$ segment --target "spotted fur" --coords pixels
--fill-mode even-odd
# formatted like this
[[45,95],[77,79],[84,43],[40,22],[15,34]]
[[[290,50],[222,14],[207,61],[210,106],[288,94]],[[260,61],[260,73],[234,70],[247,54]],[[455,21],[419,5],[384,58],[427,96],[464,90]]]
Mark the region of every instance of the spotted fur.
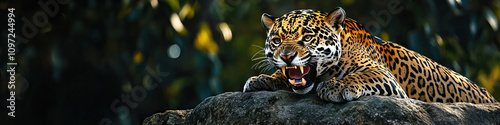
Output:
[[[302,94],[308,93],[314,85],[315,91],[321,99],[334,102],[342,102],[355,100],[362,96],[379,95],[403,98],[411,98],[427,102],[444,102],[448,103],[455,102],[488,103],[497,102],[485,89],[478,86],[467,78],[445,67],[418,53],[391,42],[384,41],[368,33],[364,28],[354,20],[345,18],[345,13],[342,8],[338,8],[329,13],[309,9],[292,11],[278,18],[263,13],[262,21],[267,33],[264,51],[268,62],[279,69],[272,75],[261,75],[249,78],[243,88],[244,92],[264,90],[292,90],[297,93]],[[286,70],[280,68],[289,66],[301,66],[315,68],[305,75],[307,85],[297,87],[288,81]]]

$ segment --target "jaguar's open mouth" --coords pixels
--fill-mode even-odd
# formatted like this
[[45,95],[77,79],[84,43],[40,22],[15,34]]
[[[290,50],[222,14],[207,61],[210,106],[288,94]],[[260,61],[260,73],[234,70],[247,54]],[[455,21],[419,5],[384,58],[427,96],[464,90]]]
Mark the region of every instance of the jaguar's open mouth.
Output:
[[[287,78],[289,83],[291,84],[294,91],[299,90],[306,89],[304,88],[311,89],[315,79],[315,70],[311,70],[311,66],[285,66],[280,68],[283,73]],[[311,90],[306,90],[306,93],[307,93],[309,91]],[[305,94],[305,93],[301,93],[301,94]]]

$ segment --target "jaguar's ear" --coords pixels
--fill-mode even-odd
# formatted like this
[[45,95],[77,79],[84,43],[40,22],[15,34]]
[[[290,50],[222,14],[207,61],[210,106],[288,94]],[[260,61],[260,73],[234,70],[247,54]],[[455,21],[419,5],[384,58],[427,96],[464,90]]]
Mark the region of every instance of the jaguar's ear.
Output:
[[261,18],[261,20],[263,27],[267,30],[265,31],[269,31],[269,30],[274,23],[274,21],[275,17],[270,17],[272,16],[266,13],[264,13]]
[[338,7],[332,11],[325,17],[325,21],[332,26],[336,28],[339,26],[343,26],[343,25],[345,18],[346,13],[345,12],[341,7]]

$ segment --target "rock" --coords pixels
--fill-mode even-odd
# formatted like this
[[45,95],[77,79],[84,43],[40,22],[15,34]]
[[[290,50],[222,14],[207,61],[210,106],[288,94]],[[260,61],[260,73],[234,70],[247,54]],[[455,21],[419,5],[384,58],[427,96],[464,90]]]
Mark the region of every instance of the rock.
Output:
[[170,124],[168,125],[175,124],[184,124],[186,116],[190,111],[191,113],[191,109],[187,109],[189,110],[168,110],[162,113],[158,113],[151,115],[153,116],[148,117],[143,121],[143,125],[157,125]]
[[[461,103],[454,103],[450,104],[440,103],[428,103],[412,99],[404,99],[382,96],[371,96],[363,97],[355,101],[344,103],[332,103],[321,100],[314,94],[300,95],[286,91],[278,91],[274,92],[264,91],[247,93],[237,92],[229,92],[207,98],[189,113],[185,120],[185,124],[500,124],[500,103],[481,104]],[[161,117],[156,114],[144,120],[150,123],[165,123],[171,119],[177,119],[172,116],[166,117]]]

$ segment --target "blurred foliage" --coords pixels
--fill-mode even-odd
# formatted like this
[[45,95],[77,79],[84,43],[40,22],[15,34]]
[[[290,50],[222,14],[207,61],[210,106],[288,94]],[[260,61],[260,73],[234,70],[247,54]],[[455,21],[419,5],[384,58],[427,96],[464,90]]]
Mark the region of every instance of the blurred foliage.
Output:
[[[115,124],[140,124],[146,116],[169,109],[180,109],[193,108],[206,97],[229,91],[241,91],[245,81],[250,77],[262,73],[272,73],[272,70],[263,72],[259,69],[250,69],[256,62],[251,61],[252,56],[259,51],[264,44],[265,32],[261,25],[260,18],[263,12],[278,16],[295,9],[310,8],[329,12],[339,5],[345,9],[348,16],[363,24],[374,22],[380,24],[380,30],[371,32],[383,39],[393,41],[418,52],[468,77],[491,92],[496,98],[500,100],[500,35],[498,30],[500,15],[500,1],[496,0],[415,1],[399,0],[366,1],[356,0],[326,1],[288,0],[188,0],[184,1],[172,0],[89,0],[85,1],[74,1],[60,6],[60,10],[55,17],[49,17],[49,23],[40,29],[37,35],[18,47],[18,79],[16,96],[17,116],[15,122],[25,124],[66,124],[70,123],[97,124],[107,118]],[[26,17],[31,21],[35,12],[43,11],[36,1],[22,1],[8,0],[0,2],[0,8],[4,10],[9,7],[16,7],[17,32],[20,36],[22,25],[21,18]],[[140,87],[154,88],[146,91],[145,100],[131,100],[138,105],[134,107],[122,102],[118,105],[128,107],[128,112],[116,112],[111,109],[114,100],[121,100],[123,95],[129,95]],[[388,10],[392,2],[398,2],[403,9],[400,13],[391,14],[386,26],[377,19],[376,13]],[[8,76],[5,72],[1,72],[0,98],[5,99],[8,94],[7,83]],[[0,64],[6,64],[6,47],[3,43],[0,49]],[[147,69],[163,75],[156,87],[152,87],[157,81]],[[2,37],[7,35],[7,31],[1,31]],[[2,114],[2,119],[13,119]],[[7,112],[7,108],[1,108],[0,112]],[[3,66],[0,70],[5,71],[7,66]],[[5,19],[0,24],[7,24]],[[6,10],[0,15],[6,15]]]

